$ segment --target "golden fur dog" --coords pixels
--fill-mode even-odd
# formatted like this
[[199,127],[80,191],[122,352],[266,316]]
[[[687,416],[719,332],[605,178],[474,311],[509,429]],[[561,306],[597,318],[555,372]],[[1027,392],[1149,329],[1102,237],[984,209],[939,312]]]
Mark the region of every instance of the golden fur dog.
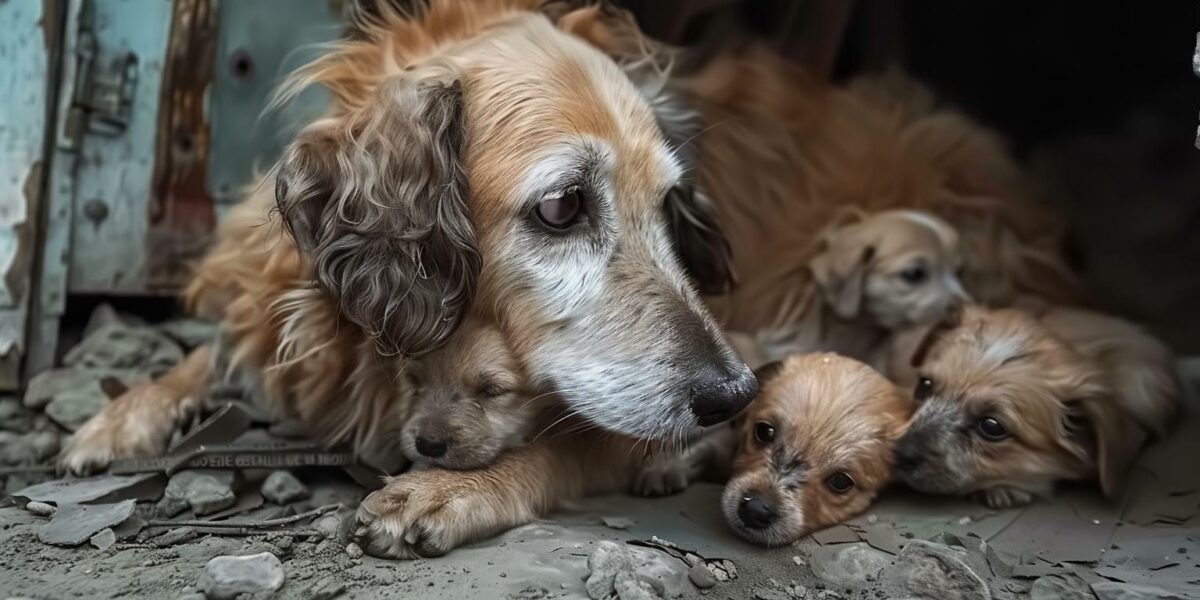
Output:
[[1039,316],[1016,309],[989,310],[971,306],[918,337],[910,366],[901,365],[899,378],[912,385],[918,409],[897,450],[898,477],[915,489],[934,493],[976,494],[992,508],[1019,505],[1050,493],[1058,480],[1098,480],[1106,495],[1114,495],[1127,468],[1149,435],[1164,433],[1176,410],[1177,389],[1168,348],[1136,327],[1114,318],[1082,310],[1050,308]]
[[[536,392],[555,392],[575,413],[610,430],[641,437],[669,436],[730,417],[754,396],[756,380],[725,343],[690,282],[684,266],[723,263],[726,249],[715,237],[705,206],[691,192],[677,148],[660,126],[658,88],[636,81],[612,58],[555,25],[572,23],[572,13],[541,12],[533,0],[434,1],[412,16],[385,10],[356,18],[356,34],[296,74],[283,96],[307,84],[322,84],[334,97],[327,115],[300,132],[272,173],[225,220],[216,246],[201,264],[186,296],[197,311],[220,319],[232,368],[255,374],[275,412],[299,418],[325,443],[349,442],[362,451],[378,443],[388,412],[411,403],[402,376],[410,360],[446,344],[469,312],[500,326]],[[61,458],[72,471],[100,467],[114,455],[152,450],[151,445],[114,447],[113,439],[88,427]],[[111,429],[181,405],[181,394],[163,392],[142,411],[121,397],[98,418]]]
[[864,511],[891,479],[894,448],[912,414],[913,402],[879,373],[857,361],[831,353],[797,355],[764,368],[760,377],[762,391],[740,419],[739,450],[722,498],[722,509],[728,523],[739,535],[758,544],[776,546],[791,543],[808,532],[840,523]]

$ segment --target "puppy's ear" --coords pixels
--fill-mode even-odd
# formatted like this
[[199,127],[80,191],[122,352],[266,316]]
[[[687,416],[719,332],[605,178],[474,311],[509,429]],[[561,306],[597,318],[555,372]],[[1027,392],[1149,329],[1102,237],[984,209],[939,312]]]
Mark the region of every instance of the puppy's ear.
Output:
[[809,268],[826,301],[840,318],[849,319],[856,317],[860,312],[865,290],[865,282],[869,264],[874,257],[875,251],[874,247],[869,245],[864,247],[846,244],[829,244],[825,250],[810,261]]
[[1112,498],[1119,492],[1125,476],[1142,446],[1149,439],[1146,431],[1129,415],[1122,410],[1109,398],[1099,394],[1070,401],[1066,405],[1064,428],[1069,438],[1095,467],[1102,490],[1107,497]]
[[961,326],[963,320],[964,308],[963,304],[952,304],[943,318],[930,327],[918,343],[913,353],[909,364],[913,368],[918,368],[924,364],[932,347],[937,343],[941,336]]
[[754,374],[759,383],[760,389],[768,382],[782,371],[783,361],[777,360],[761,366],[754,370]]
[[360,112],[310,126],[290,145],[277,169],[276,202],[288,230],[311,265],[316,282],[332,296],[347,319],[363,328],[386,351],[416,355],[438,346],[455,330],[471,299],[480,264],[467,205],[467,184],[460,157],[464,133],[461,91],[457,82],[443,77],[411,78],[403,75],[381,84],[376,99]]

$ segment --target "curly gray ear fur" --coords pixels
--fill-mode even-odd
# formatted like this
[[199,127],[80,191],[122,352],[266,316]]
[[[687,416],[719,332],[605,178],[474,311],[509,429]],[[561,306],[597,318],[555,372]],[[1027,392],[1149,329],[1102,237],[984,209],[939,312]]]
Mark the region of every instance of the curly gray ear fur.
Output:
[[285,153],[276,173],[276,202],[288,230],[312,266],[314,279],[338,302],[342,314],[376,340],[384,352],[417,355],[440,346],[457,327],[471,301],[480,265],[467,203],[467,184],[460,157],[464,143],[462,95],[457,81],[432,81],[400,76],[381,84],[376,100],[363,112],[314,124],[300,134]]

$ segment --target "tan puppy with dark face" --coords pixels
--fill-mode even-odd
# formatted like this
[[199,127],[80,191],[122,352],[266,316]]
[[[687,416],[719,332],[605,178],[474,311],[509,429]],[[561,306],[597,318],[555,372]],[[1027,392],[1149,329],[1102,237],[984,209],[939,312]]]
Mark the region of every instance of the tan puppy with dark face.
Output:
[[912,401],[876,371],[857,361],[834,354],[823,353],[794,356],[760,370],[761,393],[741,419],[740,448],[722,499],[722,511],[735,532],[754,543],[770,546],[788,544],[810,531],[836,524],[864,511],[891,479],[894,444],[901,436],[912,410]]
[[1145,332],[1121,320],[1082,310],[1051,309],[1040,316],[1013,309],[997,310],[969,307],[925,334],[912,355],[911,368],[896,369],[912,385],[919,407],[897,450],[898,477],[917,490],[935,493],[976,494],[991,507],[1020,505],[1050,493],[1058,480],[1098,480],[1106,494],[1113,495],[1119,488],[1121,478],[1149,434],[1163,434],[1176,410],[1177,385],[1171,371],[1169,350]]
[[419,387],[412,410],[401,432],[401,448],[406,458],[421,466],[431,466],[449,469],[474,469],[490,464],[501,451],[523,444],[535,421],[539,408],[538,399],[529,389],[528,382],[509,345],[497,327],[476,318],[469,318],[445,347],[420,360],[415,369]]

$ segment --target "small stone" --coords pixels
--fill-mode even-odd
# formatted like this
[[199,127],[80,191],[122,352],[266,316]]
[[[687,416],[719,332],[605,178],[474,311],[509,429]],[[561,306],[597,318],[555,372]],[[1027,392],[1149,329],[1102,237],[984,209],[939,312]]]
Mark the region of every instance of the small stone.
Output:
[[319,532],[326,538],[336,538],[342,521],[335,515],[325,515],[313,523],[313,529]]
[[43,431],[33,433],[27,436],[27,442],[31,447],[36,461],[40,463],[48,460],[56,456],[60,448],[59,441],[59,434],[53,431]]
[[43,502],[31,501],[26,504],[25,509],[31,513],[40,516],[52,516],[56,510],[55,506]]
[[112,528],[107,528],[91,537],[89,541],[93,546],[102,551],[106,550],[114,544],[116,540],[116,536]]
[[135,369],[83,368],[69,368],[44,371],[32,378],[27,387],[24,402],[26,407],[36,410],[43,410],[50,419],[68,431],[74,431],[107,404],[114,383],[121,389],[149,381],[150,373]]
[[867,519],[868,525],[869,524],[873,525],[878,523],[878,516],[872,513],[868,515],[866,521]]
[[867,577],[877,577],[891,562],[891,556],[862,542],[857,543],[829,545],[818,548],[810,555],[809,561],[813,575],[825,583],[851,589],[858,589],[867,585]]
[[889,578],[913,595],[919,597],[937,598],[941,600],[989,600],[991,596],[987,583],[965,562],[966,552],[945,545],[914,539],[904,547],[889,572]]
[[792,560],[796,565],[802,567],[806,566],[806,561],[798,555],[793,555]]
[[964,516],[957,521],[958,525],[964,526],[968,525],[972,522],[972,518],[969,516]]
[[16,432],[22,432],[29,431],[32,425],[33,417],[33,413],[22,406],[20,400],[15,397],[9,396],[0,397],[0,430],[4,430]]
[[603,600],[609,598],[614,588],[614,584],[617,573],[630,569],[630,562],[628,554],[623,546],[610,541],[601,541],[588,559],[587,564],[590,571],[585,583],[585,588],[589,597],[593,600]]
[[602,521],[605,526],[613,529],[626,530],[635,523],[632,519],[624,517],[602,517]]
[[178,506],[180,499],[187,504],[197,516],[212,514],[236,504],[236,496],[231,489],[235,476],[233,471],[205,471],[191,470],[181,471],[171,477],[164,493],[164,500],[160,505],[173,507]]
[[691,567],[688,571],[688,578],[697,588],[704,589],[710,588],[714,586],[718,583],[716,578],[713,574],[702,562]]
[[363,557],[363,550],[355,543],[351,542],[346,546],[345,550],[347,555],[352,559],[357,559]]
[[209,560],[197,582],[197,587],[211,600],[232,600],[240,594],[252,594],[278,590],[285,581],[284,571],[278,558],[269,552],[247,556],[219,556]]
[[289,471],[279,470],[271,473],[262,484],[261,491],[264,498],[276,504],[283,505],[310,497],[310,490]]

